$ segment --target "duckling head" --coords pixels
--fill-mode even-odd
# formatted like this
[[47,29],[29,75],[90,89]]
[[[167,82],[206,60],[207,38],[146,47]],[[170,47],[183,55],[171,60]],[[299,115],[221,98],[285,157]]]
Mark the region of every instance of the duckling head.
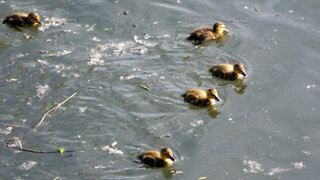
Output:
[[33,12],[32,12],[28,14],[28,20],[33,24],[41,24],[39,15],[37,13]]
[[166,147],[162,149],[161,150],[160,152],[162,157],[170,159],[173,161],[175,161],[174,156],[173,158],[172,150],[170,148]]
[[218,96],[217,90],[215,88],[211,88],[207,90],[208,99],[214,99],[218,101],[220,101],[219,97]]
[[213,31],[221,34],[226,30],[226,28],[224,24],[225,23],[219,22],[218,22],[214,24],[213,27]]
[[247,76],[246,72],[245,74],[245,69],[243,65],[240,63],[236,63],[238,64],[234,64],[234,72],[237,74],[242,74],[243,76]]

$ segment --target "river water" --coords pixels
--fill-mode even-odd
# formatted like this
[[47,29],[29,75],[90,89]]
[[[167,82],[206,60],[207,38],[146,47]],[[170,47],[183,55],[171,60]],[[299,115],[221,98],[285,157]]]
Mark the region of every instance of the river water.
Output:
[[[4,25],[0,24],[0,76],[0,143],[1,179],[214,179],[318,179],[320,161],[319,134],[320,87],[319,78],[320,2],[316,0],[300,1],[277,0],[265,1],[228,1],[205,0],[198,2],[190,0],[98,0],[86,1],[66,0],[48,1],[1,0],[0,5],[0,16],[1,22],[9,13],[17,11],[27,12],[34,11],[38,12],[43,23],[41,27],[23,28],[21,32]],[[217,21],[224,22],[230,32],[224,42],[196,46],[184,40],[195,27],[210,26]],[[159,149],[170,146],[177,161],[171,169],[151,169],[143,167],[134,161],[139,153],[151,149]],[[207,88],[216,87],[222,101],[216,105],[216,111],[192,106],[185,103],[181,96],[188,88]],[[231,63],[240,62],[245,65],[248,77],[243,83],[231,83],[214,78],[207,72],[211,66],[227,62]],[[21,151],[5,146],[14,136],[19,138],[23,148],[38,151],[56,151],[57,147],[65,148],[63,156],[56,153],[34,153]],[[35,132],[29,131],[49,109],[75,93],[77,94],[47,117]]]

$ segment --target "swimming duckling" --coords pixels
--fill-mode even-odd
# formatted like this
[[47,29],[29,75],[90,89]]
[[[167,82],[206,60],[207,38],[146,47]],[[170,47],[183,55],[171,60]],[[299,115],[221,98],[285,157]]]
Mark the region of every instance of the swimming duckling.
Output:
[[172,166],[172,165],[175,160],[173,157],[171,149],[167,147],[165,147],[159,151],[155,150],[150,150],[145,152],[138,156],[138,159],[140,159],[142,163],[143,163],[152,167],[167,167]]
[[215,104],[215,100],[220,101],[219,97],[218,99],[218,94],[216,89],[215,88],[211,88],[206,91],[201,89],[197,89],[193,88],[195,89],[190,89],[185,92],[186,93],[182,95],[186,101],[194,105],[201,106],[214,106]]
[[33,26],[37,24],[41,24],[40,19],[38,14],[34,12],[32,12],[28,14],[24,13],[16,12],[17,13],[13,13],[6,17],[4,21],[1,23],[6,24],[7,24],[16,29],[20,31],[22,30],[17,27],[29,27]]
[[193,41],[191,40],[198,42],[199,44],[204,41],[213,40],[217,39],[224,36],[224,31],[228,31],[227,30],[225,26],[224,23],[220,22],[218,22],[213,25],[213,29],[205,27],[198,28],[193,31],[187,39],[188,40]]
[[229,80],[240,80],[247,76],[246,72],[245,74],[245,69],[243,65],[241,63],[237,63],[235,64],[222,64],[214,66],[209,70],[212,74],[213,76],[224,79]]

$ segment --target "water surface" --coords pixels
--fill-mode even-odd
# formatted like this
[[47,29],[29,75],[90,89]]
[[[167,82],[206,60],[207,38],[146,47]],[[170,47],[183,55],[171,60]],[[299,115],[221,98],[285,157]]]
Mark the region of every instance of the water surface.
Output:
[[[172,149],[177,160],[173,167],[175,172],[173,179],[278,179],[316,179],[319,175],[319,105],[319,46],[320,38],[318,1],[312,0],[303,3],[294,1],[220,1],[208,0],[197,2],[188,0],[168,1],[147,0],[125,1],[72,1],[7,1],[0,3],[1,19],[15,11],[37,11],[45,23],[43,27],[24,29],[20,32],[1,24],[0,40],[1,78],[0,116],[1,120],[0,137],[2,146],[0,150],[1,174],[3,179],[164,179],[169,170],[141,168],[134,160],[137,153],[150,149],[159,149],[167,145]],[[217,21],[223,21],[232,33],[224,43],[196,46],[184,40],[195,27],[210,26]],[[29,132],[21,139],[23,146],[34,150],[55,151],[58,146],[75,151],[62,156],[55,154],[41,154],[22,152],[6,147],[6,142],[14,136],[19,136],[41,119],[45,112],[75,92],[79,92],[43,122],[35,133]],[[214,78],[207,71],[213,64],[241,62],[247,68],[248,77],[243,84],[248,86],[241,91],[234,91],[237,85]],[[196,108],[185,103],[180,95],[188,89],[198,87],[204,89],[216,87],[222,100],[217,106],[218,114],[205,108]],[[104,148],[108,145],[118,152],[108,153]],[[19,126],[11,131],[4,124]],[[151,90],[147,91],[137,85],[144,85]]]

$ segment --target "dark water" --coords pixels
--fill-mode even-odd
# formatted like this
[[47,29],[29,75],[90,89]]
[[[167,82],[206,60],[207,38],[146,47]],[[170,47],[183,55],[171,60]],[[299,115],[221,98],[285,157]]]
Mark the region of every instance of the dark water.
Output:
[[[164,179],[170,177],[170,171],[175,172],[174,179],[319,179],[319,109],[320,105],[319,62],[320,23],[319,2],[315,0],[303,1],[217,1],[209,0],[198,2],[189,0],[167,1],[146,0],[126,1],[122,0],[114,1],[109,0],[79,1],[66,0],[52,1],[0,1],[0,19],[15,11],[37,11],[44,23],[43,27],[27,28],[20,32],[1,24],[0,41],[1,76],[0,85],[0,122],[0,146],[1,179]],[[231,32],[224,43],[195,46],[184,40],[195,27],[210,26],[217,21],[223,21]],[[134,162],[137,153],[150,149],[159,149],[165,146],[171,147],[177,160],[172,169],[147,169]],[[248,77],[242,86],[248,85],[241,91],[235,91],[239,85],[212,78],[207,70],[213,65],[226,62],[242,62],[247,69]],[[198,87],[204,89],[216,87],[222,100],[217,106],[218,114],[205,108],[195,108],[185,103],[180,95],[188,89]],[[6,147],[6,142],[14,136],[20,137],[24,148],[43,151],[55,151],[59,146],[75,152],[65,152],[63,157],[57,154],[43,154],[24,152]],[[37,131],[21,135],[39,121],[45,112],[74,93],[79,92],[43,122]],[[18,126],[11,131],[6,128],[6,124]],[[147,86],[151,91],[147,91],[137,85]],[[169,133],[170,137],[158,138]]]

